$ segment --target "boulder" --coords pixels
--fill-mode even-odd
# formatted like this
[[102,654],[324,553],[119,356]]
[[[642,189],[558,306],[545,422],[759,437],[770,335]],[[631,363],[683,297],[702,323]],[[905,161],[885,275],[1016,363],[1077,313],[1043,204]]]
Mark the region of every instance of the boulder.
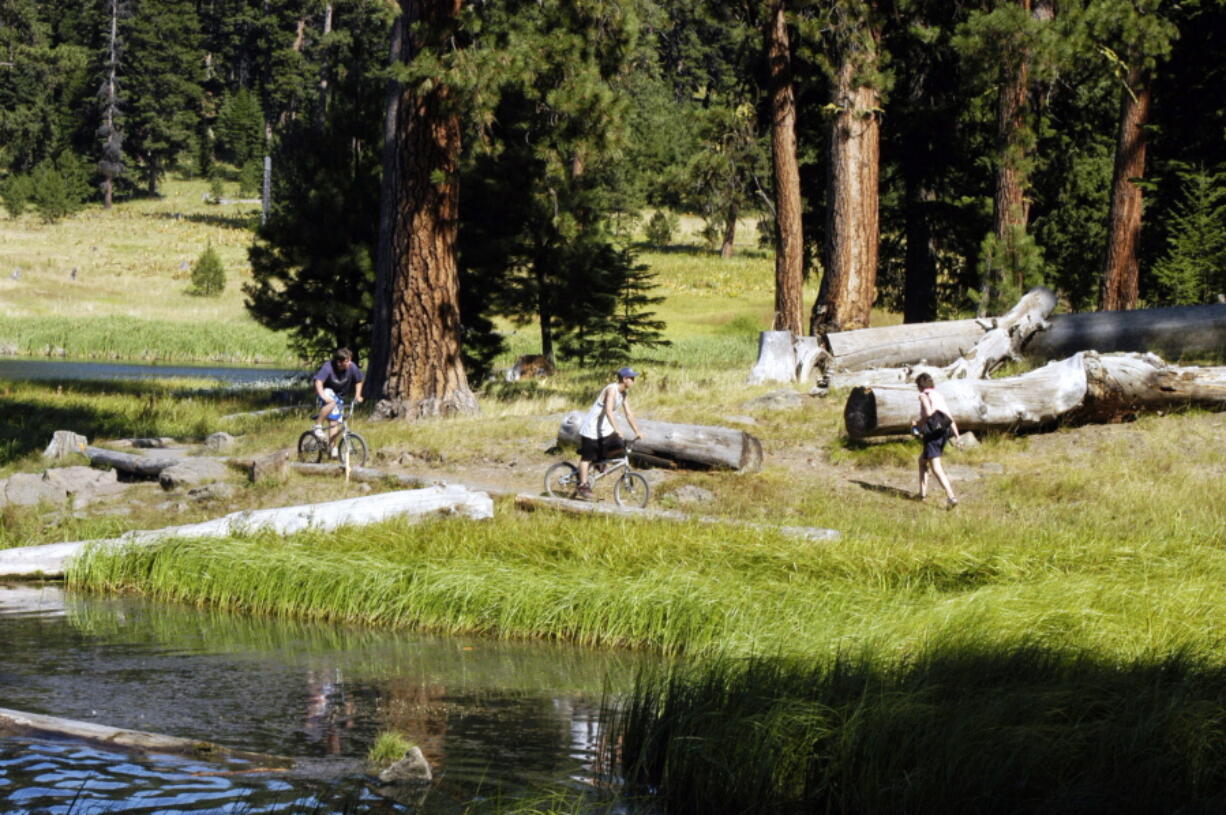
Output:
[[215,460],[203,458],[185,458],[171,466],[162,469],[158,476],[158,480],[163,489],[170,491],[181,488],[191,488],[205,483],[222,479],[227,473],[225,465]]
[[78,507],[83,506],[95,498],[118,494],[126,489],[126,485],[119,482],[117,474],[114,470],[101,470],[83,466],[60,467],[47,470],[43,477],[47,482],[62,488],[69,495],[73,497],[75,503]]
[[393,785],[410,785],[427,784],[432,781],[432,774],[430,766],[419,746],[412,746],[404,757],[383,770],[378,775],[379,780],[386,784]]
[[253,483],[263,480],[283,477],[288,471],[291,458],[291,450],[283,449],[251,460],[248,470],[248,478]]
[[226,482],[214,482],[187,490],[187,495],[189,499],[197,502],[224,501],[231,499],[236,491],[236,486]]
[[33,506],[43,503],[62,505],[67,499],[68,493],[63,487],[48,481],[40,474],[17,473],[9,477],[4,484],[4,502],[11,505],[22,506]]
[[715,494],[708,490],[694,485],[685,485],[673,491],[672,496],[675,500],[684,503],[710,503],[716,499]]
[[88,442],[86,437],[69,430],[58,430],[53,433],[52,439],[43,453],[44,458],[59,460],[75,454],[82,454]]
[[759,397],[742,403],[742,407],[749,410],[762,409],[770,410],[793,409],[801,407],[804,403],[806,397],[800,393],[792,390],[776,390]]
[[235,437],[230,434],[223,431],[219,431],[211,434],[206,437],[204,444],[209,450],[219,452],[224,452],[228,451],[234,447],[236,442]]

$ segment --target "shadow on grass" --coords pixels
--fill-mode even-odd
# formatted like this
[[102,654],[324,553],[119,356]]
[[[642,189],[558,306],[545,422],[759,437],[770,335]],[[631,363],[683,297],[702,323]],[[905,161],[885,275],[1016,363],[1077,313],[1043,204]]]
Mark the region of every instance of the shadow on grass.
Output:
[[915,493],[891,485],[879,484],[852,479],[850,483],[854,484],[862,488],[870,491],[888,495],[905,500],[914,500]]
[[157,217],[168,220],[181,220],[213,227],[246,231],[254,231],[259,223],[259,213],[250,213],[229,215],[218,213],[158,213]]
[[723,660],[639,677],[630,698],[606,713],[616,721],[607,743],[618,746],[621,770],[633,789],[657,789],[669,813],[946,812],[1092,812],[1096,813],[1219,812],[1226,800],[1226,668],[1181,654],[1118,660],[1049,649],[1035,644],[948,643],[894,664],[847,657],[809,662],[783,659]]

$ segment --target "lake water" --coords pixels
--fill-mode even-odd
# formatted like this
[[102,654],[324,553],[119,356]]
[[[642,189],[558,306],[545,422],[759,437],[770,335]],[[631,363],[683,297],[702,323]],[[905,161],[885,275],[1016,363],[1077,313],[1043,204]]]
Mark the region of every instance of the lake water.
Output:
[[[54,587],[0,586],[0,707],[219,743],[225,747],[295,757],[303,772],[223,775],[216,766],[185,758],[135,755],[69,739],[0,738],[0,812],[377,812],[462,813],[476,802],[489,802],[554,785],[588,788],[598,779],[597,751],[604,729],[599,715],[602,690],[626,688],[644,656],[544,644],[510,643],[264,620],[128,599],[71,596]],[[437,777],[419,806],[405,808],[380,796],[359,766],[379,730],[396,729],[421,746]]]
[[305,376],[306,371],[283,369],[159,364],[117,363],[82,361],[6,358],[0,357],[0,380],[52,380],[75,381],[123,380],[177,377],[211,379],[233,384],[250,384],[267,381],[272,382],[294,376]]

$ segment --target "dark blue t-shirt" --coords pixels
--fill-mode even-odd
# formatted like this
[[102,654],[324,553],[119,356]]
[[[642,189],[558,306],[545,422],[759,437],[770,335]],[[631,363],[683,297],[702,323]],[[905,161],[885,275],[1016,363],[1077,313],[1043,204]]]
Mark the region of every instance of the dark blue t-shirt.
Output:
[[338,396],[347,397],[357,383],[363,381],[364,377],[363,373],[358,365],[351,361],[344,371],[338,372],[334,367],[332,361],[326,361],[312,378],[322,381],[324,387],[332,389]]

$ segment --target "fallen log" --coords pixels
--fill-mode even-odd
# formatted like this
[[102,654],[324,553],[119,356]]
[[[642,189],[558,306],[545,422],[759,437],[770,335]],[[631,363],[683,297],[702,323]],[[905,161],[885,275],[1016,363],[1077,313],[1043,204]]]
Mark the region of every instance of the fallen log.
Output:
[[1169,360],[1191,355],[1226,355],[1226,305],[1214,304],[1108,312],[1095,312],[1060,315],[1052,319],[1050,328],[1034,337],[1024,350],[1027,356],[1038,359],[1059,359],[1081,351],[1093,350],[1100,353],[1129,352],[1151,352]]
[[423,489],[392,492],[324,503],[232,513],[214,520],[156,530],[131,531],[112,539],[70,542],[0,549],[0,577],[62,577],[70,561],[90,545],[109,548],[148,544],[172,538],[201,538],[224,537],[264,532],[286,535],[310,529],[329,530],[342,526],[376,523],[397,517],[448,514],[457,514],[474,519],[485,519],[493,516],[493,501],[487,493],[473,491],[459,485],[442,485]]
[[[725,469],[756,473],[761,468],[763,456],[760,440],[743,431],[714,426],[691,425],[644,420],[637,421],[644,435],[633,442],[634,452],[675,462],[680,466],[707,469]],[[557,437],[559,445],[579,446],[579,430],[586,414],[581,411],[571,411],[562,420]]]
[[102,745],[136,751],[176,754],[216,763],[240,762],[251,771],[273,772],[294,768],[294,760],[286,757],[233,749],[210,742],[126,729],[9,709],[0,708],[0,735],[46,735],[67,736]]
[[[1019,430],[1036,428],[1051,423],[1083,403],[1087,388],[1086,371],[1080,354],[1068,359],[1052,363],[1023,375],[996,380],[955,380],[941,385],[940,392],[947,400],[959,430]],[[918,410],[917,390],[913,384],[853,388],[844,409],[845,428],[851,438],[908,433]]]
[[870,368],[893,367],[923,363],[938,367],[953,363],[991,327],[986,321],[975,319],[906,324],[831,333],[824,336],[827,355],[824,368],[827,372],[864,370]]
[[983,379],[1009,361],[1021,358],[1021,350],[1034,335],[1048,326],[1048,319],[1057,302],[1055,294],[1046,288],[1036,287],[1028,292],[1010,311],[1000,317],[982,322],[990,326],[965,353],[948,365],[942,367],[920,364],[881,368],[852,372],[830,372],[825,375],[823,383],[827,389],[841,389],[913,382],[920,373],[928,373],[937,383],[958,379]]
[[182,462],[182,458],[168,457],[154,457],[137,455],[90,446],[86,446],[83,452],[89,459],[92,466],[104,466],[131,475],[146,478],[157,478],[163,470]]
[[837,540],[842,536],[838,530],[814,527],[782,526],[710,516],[692,515],[673,510],[631,507],[619,507],[614,505],[589,501],[524,494],[515,497],[517,508],[527,510],[546,508],[577,514],[604,514],[688,523],[721,524],[763,530],[776,531],[787,536],[811,540]]
[[[1060,421],[1114,421],[1148,410],[1165,410],[1193,406],[1226,409],[1226,367],[1172,367],[1153,354],[1102,354],[1084,352],[1016,377],[994,380],[954,380],[940,386],[960,430],[1016,431],[1041,427]],[[853,389],[844,408],[845,427],[852,438],[908,433],[918,409],[915,386],[887,385]]]

